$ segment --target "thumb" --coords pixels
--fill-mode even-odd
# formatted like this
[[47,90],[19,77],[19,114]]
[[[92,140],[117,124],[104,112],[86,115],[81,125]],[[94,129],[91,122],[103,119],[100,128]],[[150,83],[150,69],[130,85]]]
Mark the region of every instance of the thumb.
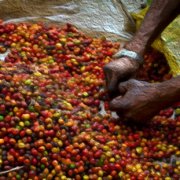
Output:
[[107,87],[109,92],[112,93],[116,91],[117,90],[118,80],[117,75],[115,75],[114,72],[108,82]]
[[114,92],[114,91],[118,89],[116,88],[118,84],[118,80],[117,76],[112,69],[114,69],[108,64],[103,67],[105,68],[103,68],[106,80],[106,84],[107,88],[110,93]]
[[127,109],[128,109],[129,105],[129,101],[127,97],[125,96],[119,96],[115,98],[110,102],[110,109],[114,111],[122,112]]
[[126,81],[121,83],[120,83],[118,87],[118,89],[120,93],[121,94],[125,94],[127,92],[131,85],[131,82],[130,81]]

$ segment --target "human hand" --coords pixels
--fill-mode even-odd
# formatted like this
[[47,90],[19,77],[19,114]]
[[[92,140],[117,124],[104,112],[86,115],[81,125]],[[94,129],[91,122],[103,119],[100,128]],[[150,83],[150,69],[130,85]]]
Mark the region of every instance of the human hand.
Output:
[[123,96],[119,96],[113,99],[110,103],[110,109],[117,112],[117,113],[122,119],[130,121],[134,121],[142,123],[146,123],[163,108],[163,105],[161,101],[160,94],[161,96],[161,91],[158,83],[153,83],[155,84],[145,82],[143,81],[139,81],[132,79],[131,80],[124,82],[120,83],[119,86],[119,93]]
[[104,66],[104,71],[106,79],[107,87],[108,91],[112,96],[116,91],[117,93],[118,87],[118,83],[129,79],[130,78],[134,76],[139,68],[140,65],[138,61],[132,59],[127,57],[121,57],[123,58],[116,59],[113,61]]

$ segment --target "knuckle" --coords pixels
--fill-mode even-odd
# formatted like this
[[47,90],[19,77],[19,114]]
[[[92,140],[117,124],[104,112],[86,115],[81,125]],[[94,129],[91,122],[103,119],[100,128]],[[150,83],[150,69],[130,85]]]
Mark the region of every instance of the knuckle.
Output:
[[126,87],[125,87],[120,84],[119,83],[118,89],[120,93],[124,94],[126,91]]

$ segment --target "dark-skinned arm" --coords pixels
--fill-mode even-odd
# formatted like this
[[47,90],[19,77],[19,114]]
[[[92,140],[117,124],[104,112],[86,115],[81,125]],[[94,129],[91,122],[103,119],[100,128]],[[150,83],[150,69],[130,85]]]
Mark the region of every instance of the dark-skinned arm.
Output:
[[144,123],[149,122],[149,120],[161,110],[170,106],[174,103],[180,100],[180,76],[176,77],[171,79],[160,83],[148,83],[143,81],[139,81],[131,79],[131,80],[124,82],[119,85],[119,91],[122,95],[117,97],[111,101],[110,106],[111,110],[115,110],[122,119],[131,121]]
[[[139,29],[132,40],[125,45],[125,48],[129,50],[134,51],[142,55],[143,55],[146,49],[170,22],[178,15],[180,8],[180,1],[178,0],[154,0],[151,5]],[[113,94],[117,91],[118,83],[128,79],[135,75],[138,70],[140,66],[139,62],[127,57],[122,57],[124,58],[117,58],[113,61],[106,65],[105,64],[104,70],[106,78],[107,83],[107,87],[110,93]]]
[[130,50],[136,51],[142,55],[143,55],[147,47],[151,45],[151,44],[157,37],[166,27],[180,12],[180,1],[178,0],[153,0],[151,5],[148,11],[145,16],[143,21],[139,29],[132,40],[124,47]]

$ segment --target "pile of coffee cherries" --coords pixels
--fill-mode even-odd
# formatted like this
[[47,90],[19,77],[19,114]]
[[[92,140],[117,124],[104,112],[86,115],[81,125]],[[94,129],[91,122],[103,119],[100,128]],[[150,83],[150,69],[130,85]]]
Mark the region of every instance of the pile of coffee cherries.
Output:
[[[160,112],[152,121],[149,125],[139,127],[135,125],[128,125],[117,120],[117,118],[113,118],[112,114],[108,107],[108,98],[107,93],[104,89],[105,85],[103,70],[103,66],[112,60],[112,55],[119,49],[119,43],[111,42],[103,38],[95,38],[89,37],[76,29],[75,27],[69,24],[62,27],[40,23],[25,23],[13,24],[15,23],[4,24],[0,22],[0,51],[1,55],[6,53],[6,57],[0,61],[0,180],[4,180],[8,179],[13,180],[49,180],[53,179],[58,180],[139,180],[148,179],[159,180],[163,179],[168,180],[178,180],[180,175],[180,107],[180,103],[177,102],[174,106]],[[169,69],[163,57],[156,52],[150,51],[145,57],[145,63],[142,71],[138,78],[150,81],[158,81],[165,80],[170,78]]]

